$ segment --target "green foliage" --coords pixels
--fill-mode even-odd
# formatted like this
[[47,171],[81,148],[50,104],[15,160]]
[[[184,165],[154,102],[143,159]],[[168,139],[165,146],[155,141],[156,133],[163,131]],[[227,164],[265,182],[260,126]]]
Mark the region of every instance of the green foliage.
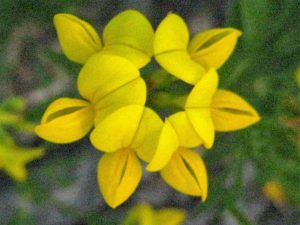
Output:
[[93,211],[88,213],[87,212],[86,222],[87,220],[87,225],[118,225],[119,223],[117,217],[101,216],[101,214],[97,211]]
[[15,214],[13,218],[12,217],[8,224],[9,225],[17,225],[21,224],[34,225],[37,223],[30,213],[23,209],[18,209]]

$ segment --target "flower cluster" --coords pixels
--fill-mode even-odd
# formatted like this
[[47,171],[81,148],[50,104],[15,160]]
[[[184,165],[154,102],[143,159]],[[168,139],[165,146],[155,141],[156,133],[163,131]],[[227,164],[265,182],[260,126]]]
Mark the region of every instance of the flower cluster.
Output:
[[[114,208],[126,201],[134,192],[142,178],[142,169],[140,159],[148,163],[146,170],[153,172],[159,171],[164,181],[176,190],[191,196],[201,196],[203,202],[207,196],[208,182],[206,169],[203,160],[193,149],[203,145],[207,149],[212,148],[215,137],[215,131],[230,131],[245,128],[255,123],[260,119],[256,111],[238,95],[226,90],[218,89],[218,75],[216,69],[222,66],[231,54],[241,33],[233,28],[213,29],[198,34],[190,41],[187,27],[181,17],[172,13],[168,14],[159,25],[155,32],[147,19],[136,10],[127,10],[114,17],[104,28],[102,40],[90,24],[70,14],[58,14],[53,18],[63,52],[71,61],[84,64],[79,74],[77,82],[79,93],[83,99],[61,98],[50,104],[43,116],[40,125],[36,127],[36,133],[45,140],[57,143],[70,143],[80,139],[90,132],[90,141],[95,148],[105,153],[98,162],[98,178],[100,189],[106,202]],[[183,110],[168,117],[163,121],[158,114],[145,105],[147,93],[145,81],[141,78],[139,70],[150,62],[152,55],[168,73],[193,86],[186,100]]]

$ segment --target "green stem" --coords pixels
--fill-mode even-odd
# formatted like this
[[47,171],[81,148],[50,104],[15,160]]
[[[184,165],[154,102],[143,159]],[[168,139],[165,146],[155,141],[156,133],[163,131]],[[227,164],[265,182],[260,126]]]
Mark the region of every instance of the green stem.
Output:
[[237,82],[240,77],[241,76],[242,76],[245,70],[249,67],[250,63],[248,60],[245,60],[239,63],[239,64],[234,70],[228,79],[226,80],[225,87],[228,87],[226,88],[233,86],[233,83],[234,85],[236,81]]
[[248,218],[240,209],[235,206],[231,206],[233,207],[228,208],[229,212],[233,215],[240,224],[241,225],[254,225]]

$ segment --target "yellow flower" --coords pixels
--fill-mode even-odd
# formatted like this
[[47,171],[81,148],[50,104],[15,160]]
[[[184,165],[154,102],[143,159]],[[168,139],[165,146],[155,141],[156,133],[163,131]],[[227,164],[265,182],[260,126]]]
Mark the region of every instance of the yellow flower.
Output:
[[284,190],[281,185],[281,184],[276,181],[269,181],[267,182],[266,182],[262,190],[264,195],[274,203],[278,205],[282,205],[286,202],[286,198]]
[[157,210],[153,209],[150,204],[142,203],[132,208],[129,212],[127,216],[122,224],[125,225],[130,225],[134,224],[141,225],[178,225],[182,224],[186,216],[185,214],[186,214],[184,210],[173,208],[165,208]]
[[71,98],[60,98],[49,105],[42,118],[40,125],[36,127],[35,131],[39,136],[48,141],[58,143],[69,143],[80,139],[86,135],[92,127],[101,121],[107,116],[119,108],[131,104],[144,105],[146,98],[146,86],[137,68],[127,60],[119,56],[94,54],[87,62],[80,71],[77,82],[79,93],[86,100]]
[[174,153],[179,148],[193,148],[198,146],[203,143],[206,148],[211,148],[214,141],[215,131],[231,131],[241,129],[251,125],[259,121],[260,117],[257,113],[247,102],[237,95],[229,91],[225,90],[217,89],[218,83],[218,74],[214,69],[210,69],[194,87],[188,96],[185,105],[185,111],[177,113],[166,119],[160,135],[158,144],[153,158],[147,169],[150,171],[157,171],[162,169],[167,164]]
[[71,14],[56,14],[54,18],[54,22],[62,49],[67,57],[72,61],[82,64],[84,64],[90,56],[98,52],[109,54],[118,55],[126,58],[136,65],[139,69],[149,62],[152,55],[153,29],[146,17],[136,10],[126,10],[113,18],[104,29],[103,34],[103,47],[101,41],[101,40],[96,31],[90,24]]
[[0,169],[2,169],[5,171],[13,178],[17,181],[24,181],[27,177],[27,172],[25,166],[28,163],[34,160],[43,156],[44,154],[44,150],[40,148],[27,148],[29,149],[22,148],[17,146],[11,138],[7,135],[2,135],[1,133],[0,142]]
[[147,167],[147,171],[160,171],[160,173],[165,182],[178,191],[193,196],[201,196],[203,202],[206,200],[208,190],[208,182],[206,168],[204,163],[200,156],[189,148],[194,148],[200,146],[202,142],[187,117],[186,112],[178,112],[167,118],[163,127],[154,156]]
[[161,66],[171,74],[184,81],[190,84],[196,84],[207,71],[210,67],[218,69],[223,65],[232,53],[235,47],[238,38],[241,34],[241,32],[233,28],[228,28],[220,29],[220,28],[208,30],[204,32],[198,33],[189,43],[189,32],[185,23],[181,17],[175,14],[171,13],[166,16],[166,17],[159,25],[154,36],[154,54],[156,59]]
[[155,153],[151,161],[147,167],[147,171],[159,171],[163,179],[171,186],[175,189],[183,193],[194,196],[201,196],[204,202],[207,196],[207,174],[205,165],[201,158],[197,153],[193,152],[190,148],[194,148],[199,146],[203,143],[206,148],[211,148],[213,144],[214,140],[215,131],[230,131],[244,128],[255,123],[260,119],[257,113],[249,104],[236,94],[225,90],[218,90],[218,75],[214,69],[210,69],[194,87],[186,101],[184,112],[179,112],[166,119],[159,138]]
[[99,162],[98,167],[98,176],[99,186],[105,200],[110,207],[114,208],[120,205],[130,197],[137,187],[140,181],[142,174],[142,169],[137,156],[143,160],[149,162],[153,156],[157,140],[163,125],[162,121],[156,113],[150,109],[139,105],[130,105],[119,109],[107,117],[95,127],[90,136],[91,143],[98,149],[104,152],[106,152]]
[[259,121],[261,119],[255,109],[239,96],[227,90],[217,89],[218,85],[218,74],[214,69],[210,69],[194,87],[188,97],[185,106],[185,111],[189,120],[196,132],[198,134],[206,148],[211,148],[214,142],[215,135],[215,131],[220,131],[224,132],[237,130],[245,128]]

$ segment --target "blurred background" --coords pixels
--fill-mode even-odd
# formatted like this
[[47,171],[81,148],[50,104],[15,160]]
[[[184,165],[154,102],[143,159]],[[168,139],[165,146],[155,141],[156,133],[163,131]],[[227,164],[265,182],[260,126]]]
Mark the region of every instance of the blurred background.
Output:
[[[0,224],[17,225],[109,225],[120,224],[129,209],[137,202],[148,202],[156,208],[173,207],[185,209],[187,213],[186,225],[218,224],[231,225],[277,224],[295,225],[300,224],[300,42],[300,0],[188,0],[184,1],[140,0],[99,1],[83,0],[62,0],[58,1],[28,0],[0,0],[0,170]],[[111,18],[123,10],[132,8],[137,9],[146,15],[155,28],[168,12],[172,11],[180,15],[187,21],[192,35],[200,31],[213,27],[234,27],[240,29],[243,34],[234,53],[226,64],[219,70],[222,88],[230,89],[243,97],[253,105],[262,117],[261,122],[245,130],[229,133],[218,133],[214,149],[203,154],[207,167],[209,178],[209,195],[206,203],[201,203],[199,199],[186,196],[175,191],[166,185],[157,174],[144,174],[143,179],[136,192],[124,205],[112,211],[104,202],[98,187],[96,173],[97,163],[101,153],[90,146],[88,138],[72,144],[64,145],[57,145],[45,142],[31,133],[33,125],[39,123],[41,117],[48,104],[56,98],[64,96],[76,96],[76,78],[81,66],[71,62],[61,52],[52,20],[55,14],[61,12],[72,13],[91,23],[101,35],[104,27]],[[21,174],[13,169],[22,164],[26,164],[28,175]],[[149,69],[145,68],[143,72],[147,80]],[[150,97],[149,103],[160,102]],[[21,156],[27,150],[27,157]]]

